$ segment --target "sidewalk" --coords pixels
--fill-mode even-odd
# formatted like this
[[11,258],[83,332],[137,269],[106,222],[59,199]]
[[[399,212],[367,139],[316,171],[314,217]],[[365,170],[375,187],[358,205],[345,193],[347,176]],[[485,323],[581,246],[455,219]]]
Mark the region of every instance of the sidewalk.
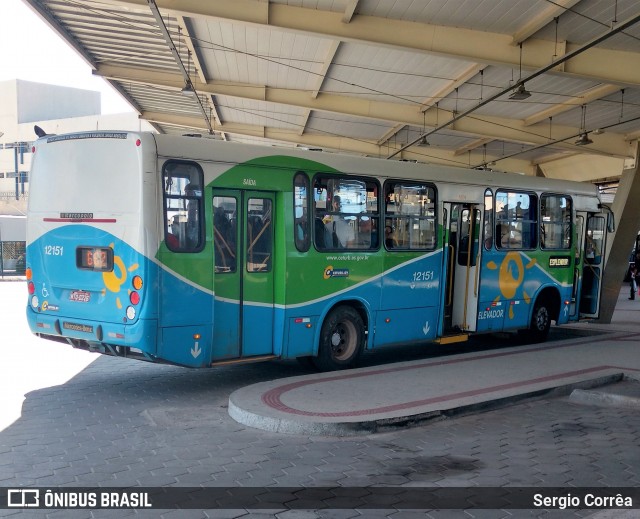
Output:
[[521,346],[363,368],[340,372],[314,374],[254,384],[235,391],[229,397],[229,415],[238,422],[256,428],[277,432],[341,436],[377,432],[472,411],[479,411],[550,393],[569,394],[573,389],[597,387],[640,375],[640,356],[637,351],[640,340],[640,301],[628,301],[626,291],[621,291],[614,321],[609,325],[583,323],[563,328],[574,329],[579,337],[529,346]]

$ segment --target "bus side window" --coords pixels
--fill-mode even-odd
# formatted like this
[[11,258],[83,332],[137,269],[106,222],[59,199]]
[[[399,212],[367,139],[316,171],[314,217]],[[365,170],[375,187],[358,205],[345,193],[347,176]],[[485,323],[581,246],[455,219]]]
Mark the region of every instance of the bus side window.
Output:
[[541,234],[540,242],[543,249],[570,249],[571,245],[571,221],[572,201],[568,196],[560,195],[549,195],[545,194],[541,196],[540,232]]
[[236,214],[237,200],[232,197],[221,197],[217,196],[213,198],[214,214],[214,248],[215,272],[219,273],[236,271],[236,235],[235,220],[232,216]]
[[426,184],[401,181],[397,182],[388,181],[385,185],[385,245],[387,249],[422,250],[431,250],[436,246],[436,192],[433,186]]
[[493,242],[493,201],[492,192],[489,188],[485,191],[484,210],[484,246],[486,250],[491,249]]
[[300,171],[294,176],[294,242],[298,251],[305,252],[309,250],[310,244],[310,233],[308,216],[309,194],[309,180],[307,176],[304,172]]
[[193,162],[170,160],[163,165],[165,241],[167,248],[174,252],[198,252],[204,247],[204,225],[202,220],[203,208],[203,196],[202,192],[203,174],[199,165]]
[[496,229],[495,238],[497,247],[504,249],[532,249],[537,247],[537,196],[533,194],[512,191],[508,192],[499,190],[496,193],[496,217],[495,221]]
[[379,184],[374,179],[364,178],[345,178],[333,175],[329,176],[319,174],[314,177],[313,188],[314,245],[318,251],[346,249],[368,251],[377,249],[379,245],[378,231],[379,225]]
[[267,272],[271,270],[272,252],[272,213],[271,200],[267,199],[251,198],[248,201],[249,212],[247,218],[247,234],[246,263],[248,272]]

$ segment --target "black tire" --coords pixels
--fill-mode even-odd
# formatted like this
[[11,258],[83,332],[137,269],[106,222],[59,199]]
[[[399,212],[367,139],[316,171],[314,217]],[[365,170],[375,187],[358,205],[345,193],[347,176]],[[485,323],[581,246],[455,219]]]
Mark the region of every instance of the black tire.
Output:
[[547,338],[549,333],[551,322],[551,312],[548,303],[544,299],[536,301],[532,314],[530,325],[528,329],[520,331],[520,335],[526,343],[535,343],[544,342]]
[[341,306],[332,310],[324,320],[321,331],[318,356],[313,358],[314,365],[321,371],[328,371],[352,368],[361,354],[364,347],[365,330],[363,320],[356,310],[348,306]]

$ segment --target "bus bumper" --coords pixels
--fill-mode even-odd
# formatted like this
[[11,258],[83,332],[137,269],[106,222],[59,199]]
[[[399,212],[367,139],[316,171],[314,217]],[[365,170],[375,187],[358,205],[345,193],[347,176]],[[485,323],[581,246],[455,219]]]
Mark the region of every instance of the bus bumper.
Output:
[[139,358],[142,360],[155,361],[157,340],[157,320],[140,320],[130,324],[110,323],[78,319],[68,319],[62,316],[37,312],[28,307],[27,312],[27,320],[32,333],[40,337],[58,342],[66,342],[77,348],[110,355]]

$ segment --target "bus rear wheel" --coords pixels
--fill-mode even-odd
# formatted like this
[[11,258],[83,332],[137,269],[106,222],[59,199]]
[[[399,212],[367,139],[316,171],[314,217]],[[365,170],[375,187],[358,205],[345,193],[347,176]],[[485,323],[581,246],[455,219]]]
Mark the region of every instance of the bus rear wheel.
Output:
[[365,333],[363,320],[356,310],[348,306],[340,306],[331,311],[324,320],[321,331],[318,356],[313,358],[314,365],[321,371],[327,371],[345,369],[353,367],[357,361],[363,349]]
[[538,300],[535,304],[533,311],[529,328],[526,330],[521,330],[521,335],[527,343],[536,343],[543,342],[547,339],[550,328],[551,320],[551,312],[548,305],[545,300]]

